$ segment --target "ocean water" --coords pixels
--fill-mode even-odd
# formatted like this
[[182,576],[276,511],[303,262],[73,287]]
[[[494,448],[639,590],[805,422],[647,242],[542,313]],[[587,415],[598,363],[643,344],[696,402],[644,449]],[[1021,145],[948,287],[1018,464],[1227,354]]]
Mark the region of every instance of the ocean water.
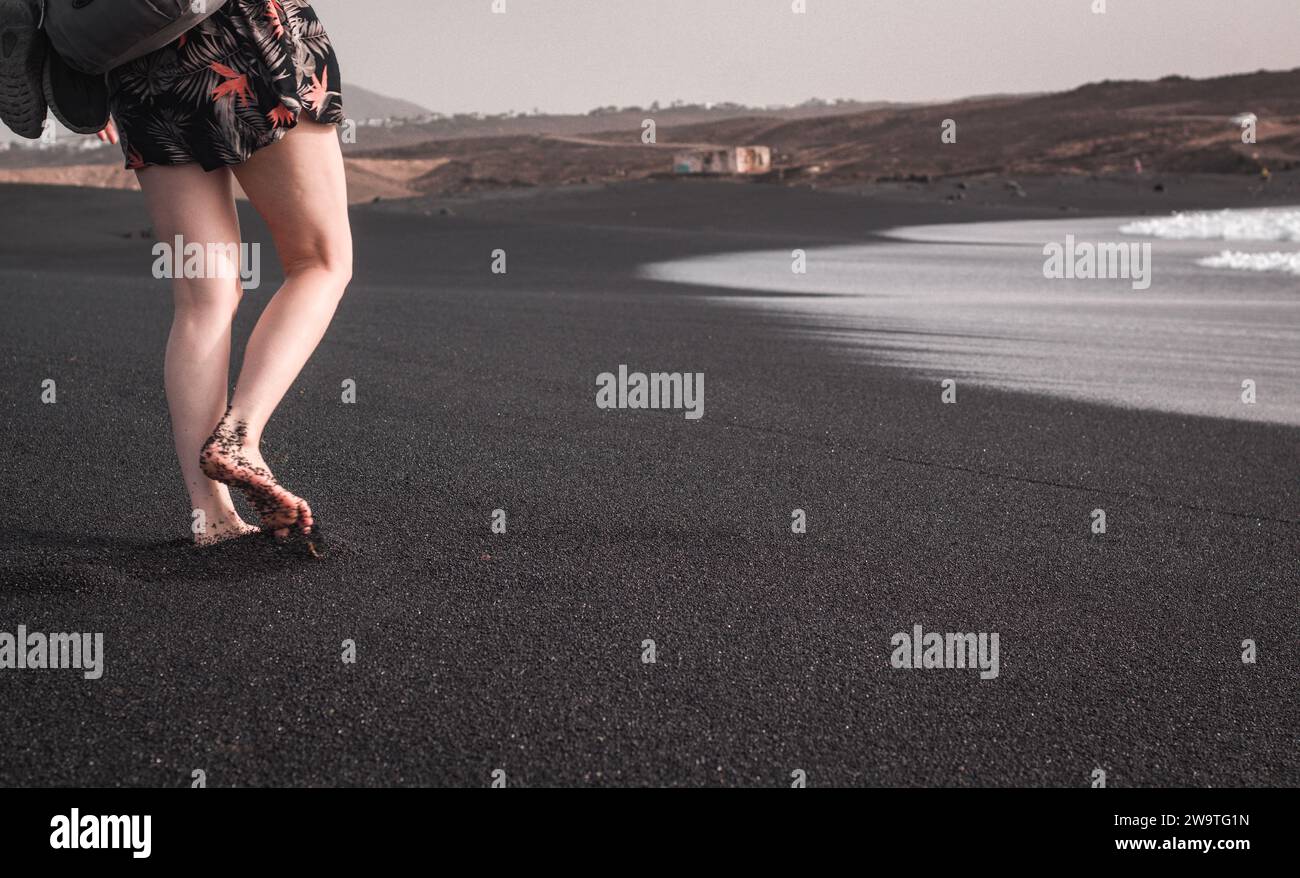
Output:
[[[948,377],[976,385],[1169,412],[1300,425],[1300,286],[1288,268],[1260,269],[1279,261],[1278,242],[1300,240],[1300,211],[1233,211],[1155,219],[1076,219],[925,226],[895,229],[873,242],[850,246],[806,247],[807,273],[792,272],[792,250],[729,253],[642,266],[641,275],[657,281],[730,290],[716,301],[735,307],[761,309],[788,317],[791,330],[854,355],[906,370],[936,383]],[[1132,279],[1054,279],[1044,276],[1045,245],[1067,243],[1069,235],[1077,243],[1149,245],[1151,287],[1136,290]],[[1243,381],[1254,381],[1256,404],[1242,403]]]

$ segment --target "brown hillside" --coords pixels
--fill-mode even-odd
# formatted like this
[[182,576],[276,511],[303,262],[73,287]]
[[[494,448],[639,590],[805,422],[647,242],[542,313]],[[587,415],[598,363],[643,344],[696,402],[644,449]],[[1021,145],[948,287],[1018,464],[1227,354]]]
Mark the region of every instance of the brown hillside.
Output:
[[[581,138],[503,137],[429,142],[359,154],[378,159],[449,158],[453,162],[416,181],[423,191],[460,191],[479,187],[544,184],[646,176],[670,170],[669,154],[676,143],[769,144],[785,169],[817,167],[818,177],[832,183],[904,178],[986,174],[1130,173],[1137,159],[1151,172],[1256,174],[1265,167],[1280,171],[1300,164],[1300,69],[1199,80],[1173,77],[1154,82],[1102,82],[1059,94],[994,98],[794,120],[753,117],[660,128],[658,146],[641,146],[639,129],[608,131]],[[1242,129],[1231,117],[1248,111],[1259,116],[1257,145],[1242,144]],[[957,122],[957,143],[942,144],[939,131],[946,118]]]

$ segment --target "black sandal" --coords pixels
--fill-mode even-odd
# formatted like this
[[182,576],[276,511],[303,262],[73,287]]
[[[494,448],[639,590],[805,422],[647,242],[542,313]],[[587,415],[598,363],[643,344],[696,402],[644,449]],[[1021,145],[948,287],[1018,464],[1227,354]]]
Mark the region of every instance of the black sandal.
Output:
[[47,35],[41,28],[43,9],[42,0],[0,0],[0,121],[20,136],[34,140],[41,139],[48,110],[44,89],[44,76],[46,56],[49,46]]

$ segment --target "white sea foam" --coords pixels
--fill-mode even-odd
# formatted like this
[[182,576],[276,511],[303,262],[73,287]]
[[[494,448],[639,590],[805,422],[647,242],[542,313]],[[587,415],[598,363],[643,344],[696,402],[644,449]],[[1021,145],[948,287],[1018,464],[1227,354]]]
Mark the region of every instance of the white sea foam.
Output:
[[1252,253],[1224,250],[1219,255],[1198,260],[1197,264],[1205,267],[1234,269],[1261,272],[1280,272],[1300,275],[1300,252],[1282,252]]
[[1225,210],[1209,212],[1176,213],[1167,217],[1135,221],[1119,227],[1121,234],[1181,240],[1266,241],[1300,241],[1300,209],[1262,209],[1258,210]]

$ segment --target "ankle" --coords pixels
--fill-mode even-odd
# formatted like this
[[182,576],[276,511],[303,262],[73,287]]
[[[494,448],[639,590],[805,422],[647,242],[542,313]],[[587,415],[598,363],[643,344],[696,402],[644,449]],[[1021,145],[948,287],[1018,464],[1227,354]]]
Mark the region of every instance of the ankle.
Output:
[[247,424],[228,412],[216,426],[204,446],[204,454],[214,450],[226,455],[254,452],[259,448],[260,436],[251,434]]
[[227,411],[217,428],[217,432],[228,441],[232,440],[242,451],[256,451],[260,448],[261,430],[260,426],[254,426],[258,421],[252,417],[232,406]]

